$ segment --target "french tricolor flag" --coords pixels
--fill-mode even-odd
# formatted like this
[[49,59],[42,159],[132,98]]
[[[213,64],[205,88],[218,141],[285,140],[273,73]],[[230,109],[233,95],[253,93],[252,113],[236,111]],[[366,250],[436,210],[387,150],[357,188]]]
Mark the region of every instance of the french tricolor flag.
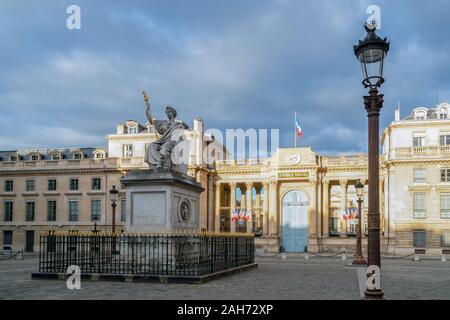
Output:
[[302,130],[298,120],[297,119],[297,115],[295,112],[295,119],[296,133],[301,139],[303,136]]

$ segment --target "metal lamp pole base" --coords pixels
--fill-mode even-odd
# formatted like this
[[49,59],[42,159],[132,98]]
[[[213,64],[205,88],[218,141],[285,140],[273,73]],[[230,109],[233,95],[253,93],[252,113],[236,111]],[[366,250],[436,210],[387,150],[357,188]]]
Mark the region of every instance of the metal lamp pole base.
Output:
[[362,199],[359,198],[357,201],[358,205],[358,224],[357,237],[356,250],[353,262],[351,263],[354,265],[367,265],[367,262],[363,256],[362,251],[362,225],[361,223],[362,219],[361,214],[362,216]]

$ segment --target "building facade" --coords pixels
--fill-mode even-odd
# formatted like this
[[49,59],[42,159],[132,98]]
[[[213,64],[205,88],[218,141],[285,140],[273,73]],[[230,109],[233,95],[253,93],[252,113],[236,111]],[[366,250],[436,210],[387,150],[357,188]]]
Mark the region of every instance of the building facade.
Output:
[[[256,235],[257,254],[274,254],[282,250],[289,252],[350,252],[354,251],[357,226],[355,184],[360,179],[365,185],[362,220],[364,238],[367,231],[367,156],[363,154],[327,156],[317,154],[310,148],[280,149],[265,159],[239,161],[235,160],[205,161],[205,150],[212,144],[214,152],[226,154],[224,147],[215,141],[213,136],[206,134],[201,120],[194,119],[193,127],[185,132],[190,142],[188,174],[196,178],[206,190],[201,194],[200,225],[201,230],[221,232],[252,232]],[[120,187],[120,179],[129,170],[143,170],[149,168],[143,159],[146,145],[156,139],[153,127],[131,120],[117,126],[116,133],[107,136],[108,148],[57,150],[22,150],[0,153],[0,228],[2,249],[38,251],[38,235],[45,230],[92,230],[95,224],[98,229],[110,231],[112,215],[108,192],[113,186]],[[397,110],[394,121],[383,131],[380,165],[380,190],[381,238],[382,251],[387,254],[404,255],[418,251],[439,255],[450,247],[450,105],[442,104],[432,108],[416,108],[408,117],[401,119]],[[118,231],[124,228],[125,192],[120,188],[116,217]],[[252,218],[245,220],[245,213]]]

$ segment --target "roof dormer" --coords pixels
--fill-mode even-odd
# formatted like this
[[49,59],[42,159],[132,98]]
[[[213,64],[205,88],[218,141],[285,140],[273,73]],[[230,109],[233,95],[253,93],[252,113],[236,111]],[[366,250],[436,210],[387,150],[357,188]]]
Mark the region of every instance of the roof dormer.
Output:
[[447,103],[441,103],[436,109],[437,118],[440,119],[449,119],[450,115],[449,116],[450,110],[450,105]]
[[57,150],[54,150],[49,152],[49,157],[50,159],[55,161],[62,160],[63,158],[63,154],[61,152]]
[[12,152],[8,154],[8,161],[12,162],[16,162],[21,160],[21,156],[16,152]]
[[76,160],[80,160],[85,158],[85,154],[80,150],[74,150],[72,153],[72,159]]
[[427,120],[428,110],[428,108],[422,107],[418,107],[420,108],[416,108],[413,110],[412,117],[413,119],[419,121],[423,120]]
[[106,154],[105,150],[101,149],[97,149],[93,151],[93,158],[96,159],[102,159],[106,158]]
[[43,159],[43,155],[38,152],[30,152],[27,157],[28,157],[29,162],[30,161],[38,161]]

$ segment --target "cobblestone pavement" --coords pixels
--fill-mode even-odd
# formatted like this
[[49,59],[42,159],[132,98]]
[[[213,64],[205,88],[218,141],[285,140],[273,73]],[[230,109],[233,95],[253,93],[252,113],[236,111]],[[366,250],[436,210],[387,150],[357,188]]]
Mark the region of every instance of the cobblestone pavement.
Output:
[[[282,260],[278,257],[274,258],[257,258],[259,268],[199,285],[140,283],[101,282],[83,281],[81,290],[68,290],[64,280],[31,280],[31,272],[37,271],[38,259],[27,255],[24,260],[12,260],[0,261],[0,299],[177,299],[195,300],[200,299],[267,299],[271,300],[284,299],[360,299],[360,294],[356,267],[349,266],[351,259],[343,260],[339,258],[312,258],[306,261],[300,256],[288,256],[288,260]],[[409,260],[390,260],[383,260],[383,278],[382,283],[387,299],[450,299],[450,262],[442,262],[438,260],[423,260],[416,262]]]

